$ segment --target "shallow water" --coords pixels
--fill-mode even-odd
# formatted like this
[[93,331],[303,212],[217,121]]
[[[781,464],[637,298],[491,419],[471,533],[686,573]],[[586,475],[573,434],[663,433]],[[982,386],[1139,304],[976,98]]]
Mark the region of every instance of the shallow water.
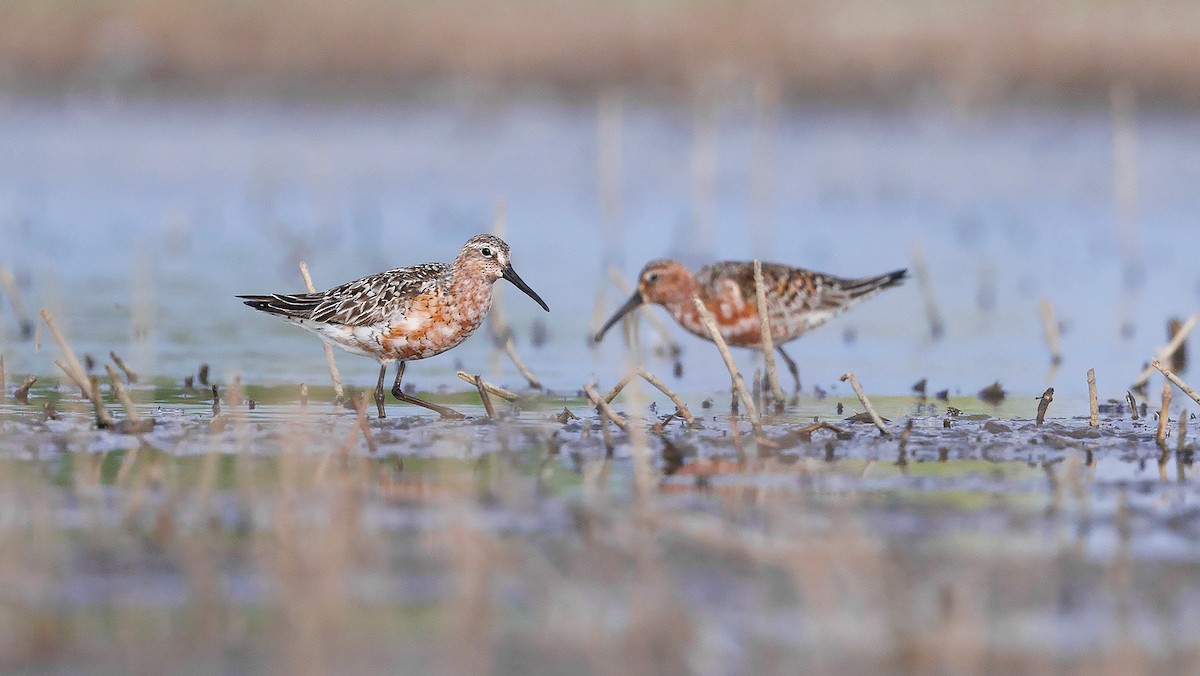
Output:
[[[115,348],[139,371],[179,379],[205,361],[226,381],[236,373],[252,384],[325,383],[322,351],[313,336],[242,307],[234,293],[301,290],[296,261],[306,260],[321,287],[394,266],[451,258],[468,235],[490,229],[495,200],[504,199],[515,266],[553,309],[547,316],[515,289],[504,288],[503,306],[531,367],[552,390],[574,390],[594,375],[603,385],[616,379],[626,352],[616,334],[597,350],[586,345],[602,288],[606,315],[623,299],[607,282],[606,261],[631,278],[648,258],[673,255],[694,263],[757,256],[853,277],[911,265],[910,247],[923,249],[946,334],[934,342],[915,282],[871,300],[791,345],[807,385],[842,393],[838,375],[854,369],[869,391],[897,395],[925,376],[931,389],[969,395],[998,378],[1015,393],[1034,394],[1053,384],[1068,414],[1086,414],[1084,370],[1096,367],[1102,397],[1119,397],[1164,337],[1167,316],[1187,316],[1196,305],[1200,276],[1187,253],[1197,249],[1200,118],[1187,112],[1143,111],[1136,126],[1137,217],[1142,227],[1132,247],[1119,244],[1114,193],[1112,116],[1105,110],[1007,109],[973,111],[924,106],[878,109],[783,107],[767,130],[769,152],[755,155],[753,106],[736,100],[716,109],[711,128],[685,109],[632,100],[600,126],[594,102],[535,98],[515,102],[441,96],[406,104],[211,102],[189,100],[11,99],[0,104],[0,260],[22,279],[26,306],[53,308],[80,351],[100,356]],[[457,387],[456,365],[516,385],[520,378],[480,335],[443,357],[410,366],[408,378],[423,388]],[[712,346],[677,331],[685,350],[683,390],[706,394],[726,385],[725,372]],[[0,336],[9,373],[55,374],[50,356],[19,340],[6,302]],[[605,220],[599,197],[597,138],[601,126],[621,142],[615,152],[616,220]],[[1052,375],[1038,312],[1041,298],[1053,300],[1064,329],[1064,364]],[[370,360],[341,355],[347,382],[369,387],[376,373]],[[1141,247],[1145,275],[1127,287],[1123,253]],[[540,350],[528,345],[532,320],[544,321],[550,338]],[[758,172],[769,198],[752,203],[751,176]],[[742,367],[753,369],[754,357],[743,351]]]

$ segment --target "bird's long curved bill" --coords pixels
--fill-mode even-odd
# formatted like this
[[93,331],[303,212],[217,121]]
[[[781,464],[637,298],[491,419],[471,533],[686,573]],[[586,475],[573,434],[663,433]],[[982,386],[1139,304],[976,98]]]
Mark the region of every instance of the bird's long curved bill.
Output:
[[623,306],[615,312],[613,316],[604,324],[594,337],[594,342],[600,342],[607,331],[618,321],[624,316],[644,303],[644,298],[636,291]]
[[530,297],[540,305],[544,310],[549,311],[547,304],[523,281],[510,264],[506,264],[502,269],[502,277],[507,280]]

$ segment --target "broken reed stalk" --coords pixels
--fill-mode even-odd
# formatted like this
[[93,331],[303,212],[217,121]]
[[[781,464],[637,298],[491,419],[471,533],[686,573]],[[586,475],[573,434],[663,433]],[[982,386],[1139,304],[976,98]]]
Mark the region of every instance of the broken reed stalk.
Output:
[[[341,402],[345,400],[344,392],[340,378],[340,373],[336,364],[335,357],[331,346],[324,341],[321,341],[333,384],[335,395],[335,401]],[[304,260],[299,263],[299,268],[307,289],[308,293],[316,293],[315,287],[312,281],[307,265]]]
[[1138,407],[1134,397],[1131,392],[1127,391],[1126,400],[1131,410],[1131,419],[1135,421],[1139,419]]
[[22,339],[28,339],[33,334],[33,325],[20,298],[19,291],[15,278],[10,269],[6,267],[0,269],[0,283],[4,288],[9,298],[11,306],[19,324]]
[[1038,425],[1043,425],[1049,405],[1053,401],[1054,387],[1049,387],[1039,398],[1039,403],[1037,408],[1036,423]]
[[889,430],[888,430],[861,388],[855,376],[852,372],[846,372],[840,378],[841,381],[849,381],[854,391],[875,425],[880,431],[884,435],[890,438],[892,436]]
[[623,431],[628,431],[628,423],[609,407],[608,403],[604,401],[594,387],[590,384],[585,384],[583,389],[590,401],[596,406],[603,418],[610,420]]
[[780,402],[786,401],[778,379],[774,351],[774,347],[766,298],[765,286],[763,278],[761,261],[756,259],[753,263],[758,314],[760,319],[760,339],[767,379],[770,392],[775,401]]
[[910,250],[910,256],[915,276],[919,290],[925,303],[926,314],[930,329],[930,335],[933,340],[939,340],[943,335],[945,329],[934,294],[932,281],[930,277],[922,248],[917,245],[913,245]]
[[88,379],[86,375],[76,374],[69,365],[64,363],[60,360],[54,360],[55,364],[76,384],[92,403],[94,408],[96,425],[101,429],[107,429],[112,427],[114,422],[102,399],[98,387]]
[[482,386],[489,394],[494,395],[510,402],[514,402],[520,400],[520,395],[508,390],[483,380],[481,377],[468,374],[464,371],[459,370],[455,373],[460,379],[472,385],[476,385],[476,378],[479,378],[479,382]]
[[483,383],[480,375],[474,375],[473,381],[481,398],[487,417],[492,418],[496,417],[494,408],[489,394]]
[[1087,380],[1089,392],[1089,408],[1090,412],[1089,421],[1089,426],[1094,428],[1098,427],[1099,419],[1099,412],[1095,374],[1095,369],[1092,368],[1087,371]]
[[138,379],[138,375],[130,370],[121,358],[115,351],[110,351],[109,355],[113,362],[125,376],[128,383],[131,384],[136,383]]
[[1192,399],[1200,404],[1200,395],[1183,381],[1176,375],[1164,366],[1156,359],[1151,364],[1152,367],[1160,371],[1169,381],[1175,385]]
[[[1200,320],[1200,315],[1192,314],[1189,318],[1178,330],[1168,344],[1156,352],[1153,361],[1167,361],[1177,351]],[[1132,385],[1132,389],[1137,390],[1145,386],[1153,372],[1154,368],[1153,364],[1145,368]]]
[[735,389],[744,404],[752,425],[753,431],[756,437],[760,436],[761,428],[761,423],[757,409],[745,382],[736,365],[725,341],[719,331],[714,317],[698,296],[693,296],[693,302],[699,314],[701,320],[719,351],[732,378]]
[[542,386],[540,382],[534,375],[517,354],[511,336],[504,340],[504,349],[510,359],[521,374],[527,381],[532,389],[541,390]]
[[663,382],[642,366],[638,366],[636,372],[640,377],[666,395],[675,404],[678,414],[683,417],[686,422],[689,426],[697,426],[696,420],[680,397],[668,387]]
[[1156,435],[1156,441],[1160,446],[1164,446],[1166,437],[1169,407],[1171,399],[1171,384],[1169,382],[1163,384],[1162,401]]
[[637,375],[637,371],[631,371],[625,375],[604,397],[604,401],[607,403],[611,403],[619,394]]
[[110,382],[113,390],[124,409],[129,420],[136,424],[141,421],[141,416],[139,415],[129,394],[122,384],[119,376],[116,370],[110,364],[105,364],[106,370],[110,378]]
[[17,388],[14,393],[14,397],[20,404],[28,404],[28,396],[31,386],[37,381],[37,377],[30,375]]
[[87,378],[85,370],[77,358],[64,335],[60,330],[52,316],[46,309],[40,309],[40,315],[46,325],[50,330],[53,338],[59,347],[70,368],[67,374],[81,389],[85,396],[91,388]]
[[1051,355],[1052,365],[1057,366],[1061,364],[1062,360],[1060,341],[1060,334],[1057,322],[1055,318],[1052,303],[1047,299],[1041,300],[1041,316],[1044,326],[1045,336]]

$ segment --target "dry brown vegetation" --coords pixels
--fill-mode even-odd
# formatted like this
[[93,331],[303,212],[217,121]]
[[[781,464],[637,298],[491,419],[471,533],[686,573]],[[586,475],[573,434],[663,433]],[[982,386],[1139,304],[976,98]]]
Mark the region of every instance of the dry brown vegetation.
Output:
[[381,0],[227,0],[216,2],[110,0],[105,2],[7,1],[0,3],[0,83],[25,86],[108,85],[137,87],[171,85],[223,91],[268,93],[353,88],[383,96],[402,94],[413,85],[450,78],[587,91],[622,83],[657,93],[691,95],[699,88],[762,80],[796,97],[892,97],[932,88],[958,100],[986,101],[1009,97],[1106,99],[1114,81],[1135,85],[1141,98],[1191,102],[1200,94],[1200,6],[1185,1],[1044,3],[1021,0],[889,2],[874,0],[784,2],[780,0],[634,3],[587,0],[392,2]]

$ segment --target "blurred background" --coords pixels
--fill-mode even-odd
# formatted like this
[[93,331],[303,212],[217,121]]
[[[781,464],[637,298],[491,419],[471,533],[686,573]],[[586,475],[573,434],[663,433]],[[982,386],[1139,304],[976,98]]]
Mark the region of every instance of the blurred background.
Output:
[[[518,271],[552,308],[550,316],[507,288],[503,305],[525,359],[548,387],[572,391],[594,374],[613,376],[627,351],[616,334],[597,350],[585,338],[624,298],[611,273],[632,279],[647,260],[670,255],[691,264],[756,257],[851,277],[913,267],[919,278],[856,309],[793,345],[807,385],[835,391],[839,374],[854,369],[870,391],[902,394],[921,377],[935,390],[971,393],[997,379],[1016,392],[1040,393],[1048,384],[1083,407],[1087,367],[1119,394],[1166,337],[1167,320],[1190,315],[1197,304],[1200,196],[1200,6],[1186,2],[922,2],[622,1],[434,2],[219,0],[0,2],[0,264],[12,271],[27,313],[52,307],[84,352],[128,354],[135,370],[182,377],[202,361],[262,384],[321,379],[322,351],[313,337],[242,307],[233,294],[303,290],[296,264],[306,260],[320,288],[387,268],[452,258],[467,236],[491,229],[499,211]],[[520,381],[483,336],[409,372],[421,387],[459,386],[452,372],[463,365]],[[708,392],[729,384],[711,346],[681,334],[685,389]],[[45,354],[6,349],[10,372],[55,373]],[[1040,312],[1046,300],[1062,333],[1063,366],[1054,372]],[[348,382],[369,385],[377,368],[367,359],[341,358]],[[0,340],[14,346],[20,327],[7,302],[0,309]],[[533,347],[534,320],[544,321],[546,343]]]

